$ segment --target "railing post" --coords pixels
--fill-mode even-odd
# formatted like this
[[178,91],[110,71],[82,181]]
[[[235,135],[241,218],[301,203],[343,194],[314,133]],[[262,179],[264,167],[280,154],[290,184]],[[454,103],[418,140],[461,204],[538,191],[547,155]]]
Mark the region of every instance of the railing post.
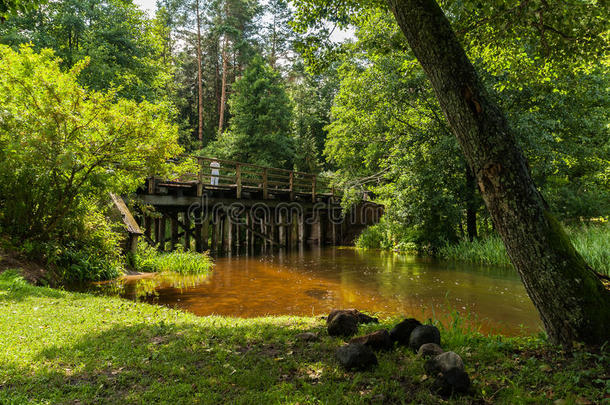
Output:
[[237,193],[236,198],[239,199],[241,198],[242,190],[241,171],[241,167],[239,163],[237,163],[236,166],[236,177],[237,189]]
[[267,199],[268,197],[268,191],[267,168],[264,168],[263,171],[263,199]]
[[155,178],[156,177],[152,176],[148,178],[148,194],[155,194],[156,188],[156,183]]
[[203,159],[199,158],[197,158],[199,169],[198,175],[197,194],[198,197],[202,196],[203,192]]
[[294,181],[294,173],[292,170],[289,175],[289,193],[291,202],[293,199],[294,201],[294,193],[293,189]]
[[316,182],[317,176],[315,175],[313,175],[312,182],[312,203],[315,203],[316,199]]

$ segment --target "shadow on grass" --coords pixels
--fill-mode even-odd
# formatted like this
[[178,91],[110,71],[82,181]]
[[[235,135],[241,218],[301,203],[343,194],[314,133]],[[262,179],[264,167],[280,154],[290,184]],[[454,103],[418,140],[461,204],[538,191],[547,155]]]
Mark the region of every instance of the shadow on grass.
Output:
[[0,398],[4,395],[26,401],[58,403],[71,403],[78,401],[85,403],[234,403],[272,403],[291,398],[291,402],[306,401],[308,394],[320,389],[319,385],[327,373],[345,380],[320,395],[331,402],[343,402],[344,389],[336,389],[344,384],[348,391],[355,385],[351,378],[344,378],[345,373],[337,369],[333,354],[340,342],[332,338],[312,343],[301,342],[294,336],[305,330],[319,331],[322,327],[296,329],[286,325],[256,322],[243,326],[231,325],[230,321],[218,319],[218,323],[211,319],[208,326],[196,324],[139,324],[127,327],[117,326],[103,332],[84,335],[74,344],[66,346],[53,346],[42,350],[34,360],[36,372],[9,365],[3,365],[13,377],[5,381]]
[[0,273],[0,302],[5,301],[11,301],[15,302],[22,301],[29,297],[65,298],[66,296],[66,292],[55,289],[43,287],[36,287],[30,284],[20,276],[17,270],[8,270]]

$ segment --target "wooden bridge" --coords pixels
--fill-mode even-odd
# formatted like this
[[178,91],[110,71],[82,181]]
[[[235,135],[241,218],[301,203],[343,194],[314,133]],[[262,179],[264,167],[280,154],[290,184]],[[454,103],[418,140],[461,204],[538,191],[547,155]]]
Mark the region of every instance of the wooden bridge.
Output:
[[340,196],[326,179],[314,174],[213,158],[188,156],[197,166],[197,172],[186,174],[173,181],[156,178],[149,178],[145,187],[139,191],[138,196],[143,205],[136,217],[147,239],[159,246],[160,250],[170,250],[181,244],[186,249],[201,251],[210,249],[230,252],[243,248],[247,249],[279,247],[295,247],[307,244],[349,244],[365,226],[377,222],[383,211],[382,206],[364,200],[345,216],[339,204]]

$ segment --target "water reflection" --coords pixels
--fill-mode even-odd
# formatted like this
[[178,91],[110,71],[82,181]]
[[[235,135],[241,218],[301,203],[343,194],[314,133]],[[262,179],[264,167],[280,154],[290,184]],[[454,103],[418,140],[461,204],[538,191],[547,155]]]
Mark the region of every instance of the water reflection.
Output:
[[291,314],[296,315],[318,315],[326,313],[331,309],[353,307],[382,315],[404,315],[426,319],[431,317],[448,319],[455,314],[473,328],[509,334],[539,331],[539,322],[537,314],[516,273],[509,268],[440,262],[430,259],[378,251],[365,251],[341,248],[320,248],[290,252],[275,252],[257,256],[238,255],[217,258],[213,272],[207,276],[185,276],[165,274],[154,277],[128,277],[116,283],[115,292],[123,296],[180,308],[201,315],[215,314],[244,317]]

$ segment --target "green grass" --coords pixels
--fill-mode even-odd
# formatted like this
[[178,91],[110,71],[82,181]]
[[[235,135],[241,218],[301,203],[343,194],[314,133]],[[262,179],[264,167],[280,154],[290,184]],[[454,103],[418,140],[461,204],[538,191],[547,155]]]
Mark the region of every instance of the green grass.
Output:
[[154,248],[144,243],[140,243],[137,251],[131,258],[132,267],[137,271],[144,272],[157,272],[155,273],[168,272],[177,273],[183,275],[200,275],[208,273],[211,269],[213,265],[212,260],[207,253],[200,253],[189,251],[182,251],[178,250],[170,252],[164,253],[159,252]]
[[[603,274],[610,275],[610,225],[575,226],[567,227],[566,230],[576,249],[595,270]],[[445,246],[439,250],[438,257],[448,260],[453,260],[496,265],[511,265],[503,244],[499,236],[492,236],[487,238],[473,241],[463,241],[458,244]]]
[[[157,404],[228,403],[251,404],[298,403],[302,404],[401,403],[439,404],[441,400],[428,392],[432,379],[424,377],[423,362],[403,347],[379,355],[379,366],[369,372],[347,372],[341,369],[334,357],[334,350],[344,342],[326,335],[323,319],[301,317],[275,317],[240,319],[214,316],[200,317],[167,308],[115,298],[68,292],[28,285],[11,270],[0,275],[0,404],[34,403],[38,404],[85,403]],[[453,326],[442,330],[443,347],[461,354],[473,382],[472,395],[450,399],[447,403],[464,404],[495,403],[551,403],[557,399],[566,399],[568,403],[602,403],[610,393],[608,374],[610,354],[607,349],[590,354],[581,348],[569,354],[549,345],[540,337],[509,338],[484,336],[461,328],[457,317]],[[294,337],[305,330],[320,333],[319,342],[303,343]],[[394,325],[397,319],[385,319],[379,325],[361,326],[360,333]]]

